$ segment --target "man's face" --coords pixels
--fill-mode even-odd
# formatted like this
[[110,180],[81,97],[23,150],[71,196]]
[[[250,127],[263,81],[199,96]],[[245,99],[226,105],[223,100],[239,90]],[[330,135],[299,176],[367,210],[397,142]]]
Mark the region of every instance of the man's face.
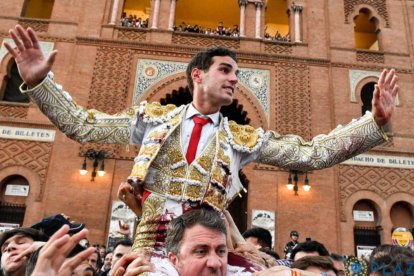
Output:
[[97,268],[98,254],[99,253],[95,252],[89,256],[88,261],[89,265],[95,270],[97,270]]
[[118,245],[115,249],[113,253],[112,260],[112,268],[113,268],[116,262],[126,254],[130,252],[131,246]]
[[99,249],[99,252],[100,258],[104,258],[105,257],[106,249],[102,247]]
[[295,261],[306,256],[320,256],[318,252],[317,251],[309,252],[300,251],[296,253],[294,260]]
[[291,238],[293,241],[297,241],[298,240],[298,236],[294,235],[292,235]]
[[105,268],[109,269],[111,267],[113,254],[111,253],[109,253],[105,256],[104,263]]
[[15,257],[31,246],[34,242],[32,238],[30,237],[20,235],[16,234],[18,235],[13,236],[6,240],[1,248],[2,255],[1,256],[1,266],[6,272],[10,273],[20,271],[25,272],[26,266],[27,258],[23,258],[18,261],[15,261]]
[[189,276],[196,275],[200,276],[209,275],[226,275],[227,265],[227,257],[228,253],[225,234],[215,230],[200,225],[196,225],[186,229],[181,244],[179,254],[175,255],[170,251],[168,255],[169,259],[175,267],[180,276]]
[[204,71],[200,69],[193,69],[194,96],[196,101],[200,102],[201,104],[206,103],[218,109],[222,106],[226,106],[231,104],[233,100],[233,97],[238,79],[237,75],[239,71],[237,63],[230,56],[215,56],[213,59],[213,63],[207,71]]

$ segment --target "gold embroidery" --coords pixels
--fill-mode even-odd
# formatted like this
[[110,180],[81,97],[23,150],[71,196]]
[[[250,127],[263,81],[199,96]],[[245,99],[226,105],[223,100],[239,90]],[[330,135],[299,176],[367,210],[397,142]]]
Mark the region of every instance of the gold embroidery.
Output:
[[201,201],[202,196],[201,193],[203,189],[202,190],[202,186],[196,185],[187,185],[186,190],[186,194],[185,192],[186,199],[189,199],[195,201]]
[[184,183],[171,180],[169,184],[167,194],[174,197],[181,198],[182,191],[183,187],[183,184]]
[[140,155],[152,156],[159,148],[159,144],[154,145],[154,144],[152,145],[146,145],[142,147],[140,151]]
[[153,139],[163,139],[168,133],[168,129],[164,129],[166,130],[158,130],[151,132],[148,136],[148,138]]
[[181,166],[183,167],[180,167],[172,171],[172,176],[176,178],[185,178],[186,172],[186,166]]
[[143,205],[143,209],[142,218],[141,222],[139,223],[137,227],[133,246],[131,251],[140,251],[149,252],[153,250],[156,241],[155,238],[157,234],[159,234],[157,230],[160,223],[161,217],[163,212],[163,208],[165,203],[165,199],[159,197],[153,194],[151,194],[145,201]]
[[194,180],[201,182],[203,182],[203,180],[204,176],[197,170],[193,170],[195,169],[191,170],[190,174],[189,175],[189,179]]
[[219,210],[223,210],[225,206],[226,202],[225,192],[224,194],[211,185],[210,185],[207,192],[203,202],[208,204],[213,207]]
[[150,117],[161,117],[166,116],[169,112],[173,111],[176,107],[175,105],[169,104],[165,106],[161,105],[159,102],[154,102],[152,103],[147,103],[145,106],[145,114]]
[[257,143],[259,139],[259,135],[257,130],[254,128],[248,125],[239,125],[235,122],[233,121],[229,121],[229,128],[232,133],[233,137],[235,143],[239,145],[248,147],[249,148],[253,148]]
[[197,161],[197,162],[205,171],[209,171],[209,167],[210,169],[212,164],[213,160],[210,156],[203,155],[205,156],[201,156]]
[[142,180],[145,178],[147,171],[147,167],[145,167],[149,164],[146,162],[144,163],[139,163],[134,164],[132,171],[130,176],[132,177],[136,177]]

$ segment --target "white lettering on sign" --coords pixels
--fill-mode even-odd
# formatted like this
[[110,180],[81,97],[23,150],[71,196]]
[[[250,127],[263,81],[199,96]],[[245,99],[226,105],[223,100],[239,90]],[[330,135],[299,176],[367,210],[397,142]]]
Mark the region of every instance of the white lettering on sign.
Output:
[[55,138],[55,135],[56,131],[54,130],[43,129],[29,128],[14,127],[4,126],[0,126],[0,138],[10,139],[27,140],[39,141],[48,142],[53,142]]
[[377,155],[361,154],[348,160],[341,163],[343,164],[350,165],[371,166],[380,167],[401,168],[410,169],[414,169],[414,158],[409,157],[393,156]]

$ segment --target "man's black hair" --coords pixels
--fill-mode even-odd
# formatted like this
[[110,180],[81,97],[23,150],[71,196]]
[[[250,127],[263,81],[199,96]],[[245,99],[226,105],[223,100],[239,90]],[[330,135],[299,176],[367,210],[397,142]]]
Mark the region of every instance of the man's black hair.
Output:
[[[18,227],[20,228],[17,228],[6,231],[0,235],[0,248],[4,246],[2,245],[10,238],[18,235],[24,237],[29,237],[35,241],[46,241],[48,240],[48,236],[46,235],[41,231],[35,229],[22,227]],[[0,254],[1,256],[1,251]]]
[[253,237],[257,238],[258,241],[262,248],[265,249],[267,248],[270,249],[272,248],[272,238],[271,233],[267,230],[263,228],[259,227],[254,227],[247,230],[242,234],[245,239],[250,238],[248,237]]
[[117,242],[116,243],[113,248],[113,250],[114,252],[116,248],[120,245],[127,247],[132,247],[132,241],[129,239],[122,239]]
[[204,71],[208,71],[208,70],[213,63],[213,57],[218,56],[230,56],[233,60],[237,62],[237,58],[235,53],[227,48],[221,47],[216,47],[214,48],[210,48],[204,51],[198,52],[192,59],[188,65],[186,71],[187,80],[190,93],[193,94],[194,87],[193,82],[191,75],[192,69],[196,68],[200,69]]
[[295,258],[296,253],[301,252],[309,252],[307,253],[314,252],[318,252],[319,256],[329,256],[329,252],[328,251],[323,244],[313,240],[314,241],[309,241],[301,243],[298,244],[293,250],[291,255],[291,259],[294,260]]

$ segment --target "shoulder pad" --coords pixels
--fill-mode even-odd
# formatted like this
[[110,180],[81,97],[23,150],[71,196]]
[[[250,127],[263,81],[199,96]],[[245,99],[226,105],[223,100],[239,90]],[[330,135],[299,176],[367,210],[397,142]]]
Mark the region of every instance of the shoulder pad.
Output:
[[170,120],[183,110],[183,106],[177,108],[175,105],[171,104],[166,105],[162,105],[158,102],[149,103],[145,102],[142,102],[139,109],[139,113],[141,117],[143,117],[144,122],[149,123],[162,123]]
[[256,129],[249,125],[242,125],[238,124],[234,121],[229,121],[227,124],[225,121],[225,128],[229,138],[229,141],[233,148],[239,151],[246,152],[250,153],[256,151],[261,145],[263,140],[263,136],[264,132],[261,128]]

